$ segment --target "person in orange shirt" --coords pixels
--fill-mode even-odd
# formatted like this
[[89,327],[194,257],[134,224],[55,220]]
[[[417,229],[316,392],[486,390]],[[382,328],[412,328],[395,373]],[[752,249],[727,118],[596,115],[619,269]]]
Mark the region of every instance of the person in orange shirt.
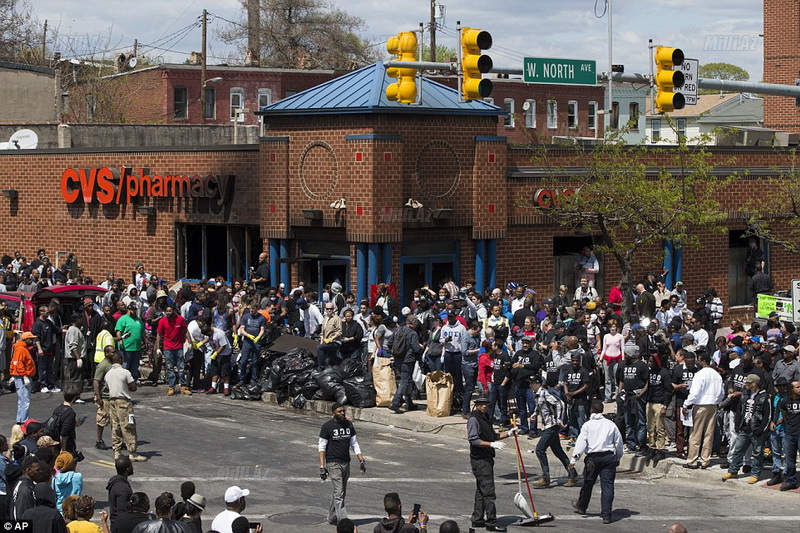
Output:
[[14,344],[12,358],[10,365],[10,374],[14,380],[18,398],[17,413],[16,421],[19,425],[29,418],[29,414],[31,387],[31,378],[36,375],[36,366],[30,351],[37,337],[30,332],[24,332],[19,340]]

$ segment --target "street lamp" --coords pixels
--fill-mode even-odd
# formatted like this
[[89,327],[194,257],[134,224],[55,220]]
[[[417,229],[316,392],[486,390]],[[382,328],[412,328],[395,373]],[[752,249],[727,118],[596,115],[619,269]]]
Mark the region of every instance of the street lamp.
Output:
[[201,122],[205,124],[206,118],[205,112],[206,94],[206,88],[209,83],[215,83],[223,80],[223,77],[214,77],[205,81],[205,69],[201,69],[201,93],[200,97],[201,117]]

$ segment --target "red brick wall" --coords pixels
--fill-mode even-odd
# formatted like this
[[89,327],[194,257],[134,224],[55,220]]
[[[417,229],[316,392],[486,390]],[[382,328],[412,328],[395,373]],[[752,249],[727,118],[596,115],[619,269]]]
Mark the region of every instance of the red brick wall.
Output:
[[[796,79],[800,77],[800,4],[795,0],[763,0],[764,30],[763,49],[764,59],[764,82],[794,86]],[[800,109],[793,98],[774,96],[764,96],[764,127],[800,133]]]
[[[28,154],[5,153],[0,158],[0,189],[12,188],[19,191],[18,198],[2,206],[7,231],[0,236],[0,249],[5,253],[19,249],[30,258],[40,246],[52,254],[58,251],[70,251],[76,253],[87,274],[99,282],[106,271],[112,270],[129,279],[135,261],[143,261],[149,273],[175,279],[175,224],[179,222],[211,224],[256,224],[258,220],[258,152],[254,150],[219,151],[186,151],[115,152]],[[60,193],[61,175],[66,168],[95,168],[131,166],[137,175],[142,167],[149,167],[151,174],[211,174],[236,175],[234,193],[226,210],[217,213],[192,199],[150,199],[158,214],[150,217],[138,213],[133,205],[67,204]],[[20,179],[22,171],[33,179]],[[227,247],[223,243],[220,254]]]

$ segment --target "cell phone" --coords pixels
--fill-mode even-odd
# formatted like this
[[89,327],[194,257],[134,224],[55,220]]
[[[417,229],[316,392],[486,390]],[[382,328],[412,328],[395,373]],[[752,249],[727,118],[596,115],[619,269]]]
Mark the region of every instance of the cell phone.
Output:
[[412,520],[415,521],[418,519],[419,513],[421,509],[421,505],[417,503],[416,502],[413,506],[412,513]]
[[262,524],[259,522],[249,522],[249,528],[251,532],[253,532]]

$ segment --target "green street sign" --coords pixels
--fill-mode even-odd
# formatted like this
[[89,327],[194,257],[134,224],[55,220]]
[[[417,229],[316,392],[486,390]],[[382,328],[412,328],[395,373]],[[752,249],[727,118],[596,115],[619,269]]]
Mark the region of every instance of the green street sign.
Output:
[[596,60],[581,60],[550,58],[535,58],[525,57],[524,61],[523,78],[525,83],[558,84],[587,85],[597,85]]

